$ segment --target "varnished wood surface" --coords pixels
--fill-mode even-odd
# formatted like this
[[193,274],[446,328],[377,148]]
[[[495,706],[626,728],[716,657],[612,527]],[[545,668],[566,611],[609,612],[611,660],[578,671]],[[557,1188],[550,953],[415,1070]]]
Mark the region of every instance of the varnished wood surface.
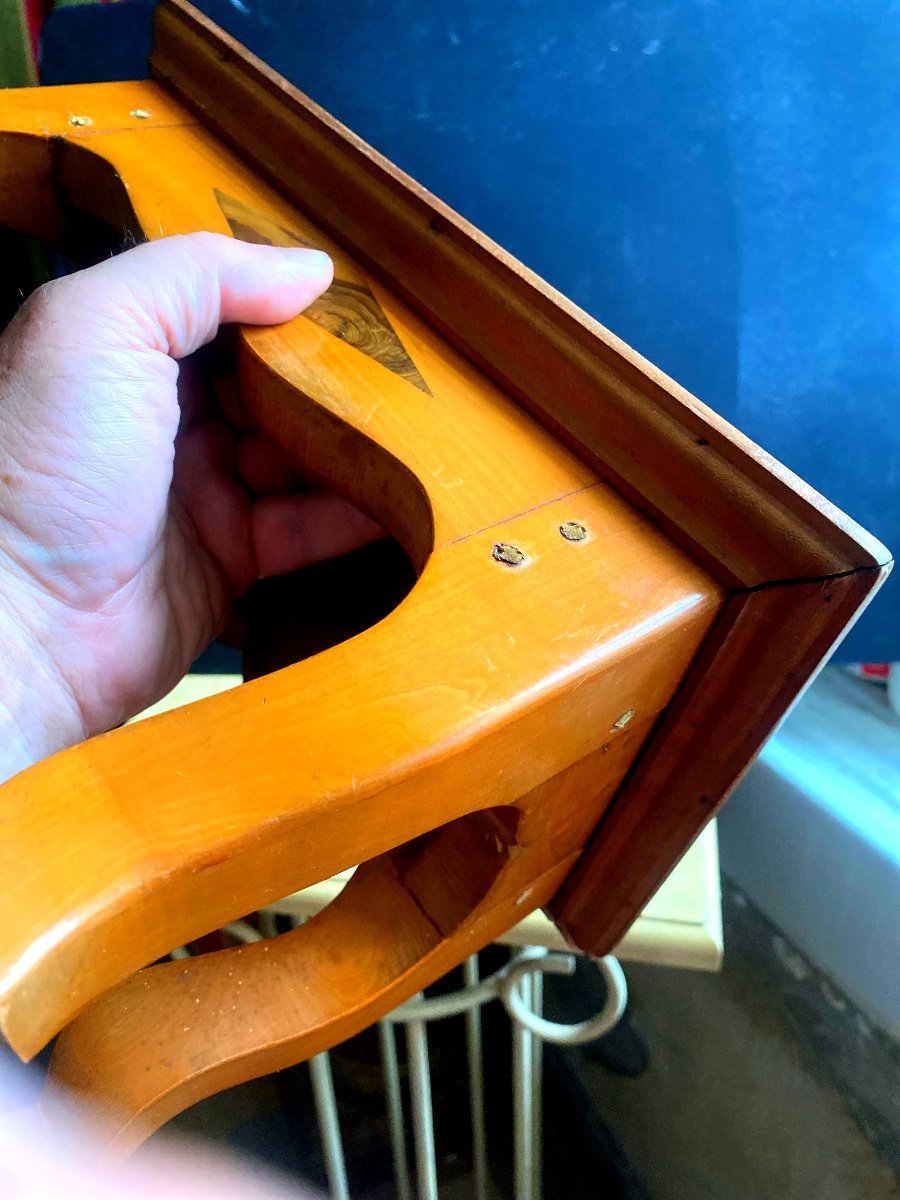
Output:
[[[304,310],[304,316],[383,365],[424,392],[432,393],[373,293],[365,277],[348,262],[344,263],[326,293]],[[218,190],[216,197],[235,238],[259,244],[313,248],[308,238]]]
[[[712,812],[750,766],[777,721],[784,716],[834,647],[835,627],[852,620],[871,593],[874,581],[864,572],[843,577],[734,595],[727,605],[656,734],[559,895],[552,901],[555,919],[571,940],[589,952],[602,953],[619,939],[676,862],[682,847],[703,828]],[[599,910],[594,899],[598,880],[603,880],[611,900]],[[785,661],[785,646],[792,650],[792,659]]]
[[[639,831],[628,815],[635,791],[626,788],[608,819],[632,831],[618,843],[614,879],[605,878],[611,862],[599,833],[591,854],[550,909],[581,946],[598,953],[607,952],[670,865],[676,844],[683,850],[736,782],[810,675],[890,569],[891,555],[882,545],[768,455],[505,253],[200,15],[184,0],[164,0],[158,13],[153,73],[288,196],[301,197],[309,212],[393,282],[411,303],[526,408],[731,590],[735,600],[718,624],[719,650],[700,659],[680,691],[686,721],[700,708],[703,726],[692,746],[693,769],[686,773],[665,727],[645,747],[646,778],[658,781],[664,792],[642,802],[659,808],[660,845]],[[816,582],[840,578],[848,602],[827,608]],[[230,120],[225,92],[240,99],[254,136]],[[745,669],[748,663],[772,662],[773,672]],[[712,686],[721,703],[706,707],[704,699]],[[769,621],[773,605],[784,620],[777,629]],[[778,599],[753,596],[783,586]],[[627,877],[628,901],[616,893]],[[741,637],[728,633],[740,619]]]
[[[698,971],[718,971],[723,956],[717,827],[713,818],[682,857],[620,941],[616,943],[613,952],[622,962],[649,963]],[[343,890],[350,873],[344,872],[273,903],[267,910],[303,921],[317,914]],[[188,674],[169,695],[136,720],[176,708],[236,686],[240,681],[238,674]],[[534,910],[494,940],[506,946],[542,946],[564,951],[570,944],[541,910]],[[297,580],[285,598],[288,605],[312,616],[312,626],[320,625],[322,612],[328,612],[329,621],[336,605],[339,626],[354,608],[345,593],[338,600],[330,590],[322,600]],[[301,625],[294,633],[294,661],[323,647]],[[354,565],[341,559],[341,574]],[[352,637],[357,630],[351,625],[345,634]],[[370,546],[353,557],[376,549]],[[277,580],[280,595],[282,580]]]
[[512,838],[509,813],[494,821],[488,813],[461,822],[359,869],[339,898],[302,928],[267,942],[148,968],[106,994],[59,1036],[50,1070],[54,1083],[70,1087],[89,1100],[106,1131],[108,1154],[125,1155],[161,1124],[192,1103],[234,1084],[286,1067],[354,1034],[512,925],[529,906],[543,903],[556,891],[575,857],[565,847],[579,845],[594,816],[581,800],[595,792],[598,778],[610,775],[609,755],[616,759],[616,772],[632,759],[646,733],[646,721],[610,748],[580,762],[521,802],[520,827]]
[[399,170],[183,0],[164,0],[157,12],[152,73],[240,155],[369,266],[392,281],[392,286],[540,421],[590,461],[590,465],[729,587],[752,587],[778,580],[803,579],[880,566],[891,558],[884,547],[807,485]]
[[[312,314],[275,330],[246,331],[239,350],[243,394],[261,425],[304,465],[386,524],[422,575],[408,598],[380,624],[347,643],[201,706],[98,739],[28,771],[0,792],[12,818],[0,831],[0,875],[13,881],[7,902],[25,926],[0,923],[0,1020],[10,1041],[26,1055],[93,999],[60,1041],[53,1071],[101,1105],[114,1143],[125,1149],[195,1097],[310,1054],[366,1023],[519,917],[522,904],[546,902],[577,945],[602,953],[708,817],[883,573],[889,555],[858,527],[311,104],[180,0],[164,0],[157,14],[156,82],[18,93],[0,111],[0,218],[46,237],[65,236],[71,211],[85,211],[136,237],[208,229],[254,239],[322,246],[335,257],[337,285]],[[164,965],[121,979],[168,948],[320,876],[374,855],[343,903],[278,947],[278,983],[265,990],[266,954],[257,947],[193,964],[186,976]],[[228,972],[239,962],[251,979],[260,1022],[250,1023]],[[521,548],[525,562],[512,568],[491,557],[499,540]],[[560,538],[560,524],[576,519],[590,530],[583,543]],[[59,796],[79,806],[78,846]],[[206,1009],[202,1026],[185,1016],[198,1003]],[[135,802],[135,762],[146,799]]]
[[[25,136],[37,140],[52,131],[51,160],[61,228],[71,208],[147,237],[205,229],[269,240],[298,240],[333,254],[337,279],[372,297],[367,318],[391,335],[364,346],[321,312],[269,329],[244,331],[239,357],[243,398],[261,425],[303,465],[378,518],[403,544],[422,576],[407,599],[375,628],[310,660],[183,712],[100,737],[37,766],[3,788],[0,869],[16,919],[0,935],[0,1017],[9,1042],[28,1055],[96,995],[169,949],[279,896],[480,808],[514,804],[596,752],[603,768],[570,814],[545,800],[539,841],[551,852],[538,871],[557,887],[628,765],[610,750],[628,731],[615,725],[626,711],[645,733],[678,684],[723,600],[721,589],[378,281],[163,96],[157,84],[128,84],[28,92],[0,146],[0,163],[8,162]],[[526,555],[520,568],[494,560],[493,546],[512,542]],[[581,543],[565,540],[559,528],[570,520],[583,522],[589,534]],[[93,123],[72,126],[64,115],[75,111]],[[152,114],[121,123],[133,109]],[[398,342],[415,372],[397,358]]]

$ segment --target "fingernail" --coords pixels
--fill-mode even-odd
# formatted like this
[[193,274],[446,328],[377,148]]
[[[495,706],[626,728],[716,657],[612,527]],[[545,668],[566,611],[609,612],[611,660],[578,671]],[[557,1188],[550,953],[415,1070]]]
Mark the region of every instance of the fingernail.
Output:
[[323,251],[303,248],[279,248],[280,254],[280,259],[277,270],[285,281],[293,280],[299,278],[319,277],[333,272],[333,265],[329,255]]

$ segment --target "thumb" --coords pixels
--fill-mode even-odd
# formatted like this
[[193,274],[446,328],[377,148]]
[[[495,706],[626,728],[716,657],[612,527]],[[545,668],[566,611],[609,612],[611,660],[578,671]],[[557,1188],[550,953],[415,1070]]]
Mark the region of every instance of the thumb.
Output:
[[70,312],[79,310],[80,293],[93,318],[94,337],[102,329],[102,342],[125,349],[154,349],[180,360],[213,339],[221,323],[276,324],[294,317],[327,289],[334,273],[329,255],[315,250],[276,247],[245,243],[219,234],[197,233],[166,238],[142,245],[54,285],[65,292],[65,306]]

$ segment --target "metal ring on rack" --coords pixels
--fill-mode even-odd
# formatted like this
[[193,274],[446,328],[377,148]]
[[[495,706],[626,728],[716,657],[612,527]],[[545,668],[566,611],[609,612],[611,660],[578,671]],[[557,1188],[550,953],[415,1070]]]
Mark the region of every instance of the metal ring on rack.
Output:
[[499,995],[511,1018],[516,1021],[542,1040],[556,1045],[578,1045],[598,1038],[609,1032],[623,1015],[627,1000],[627,982],[618,960],[612,954],[595,961],[605,980],[607,992],[605,1003],[600,1013],[584,1021],[572,1024],[562,1024],[549,1021],[530,1010],[525,1003],[517,985],[524,976],[532,973],[573,974],[574,962],[571,956],[549,954],[541,957],[519,957],[512,963],[499,983]]
[[604,978],[607,989],[607,997],[601,1012],[583,1022],[567,1025],[549,1021],[530,1010],[521,996],[518,985],[524,976],[538,972],[543,974],[572,975],[575,968],[575,956],[548,951],[539,947],[530,947],[485,981],[446,995],[410,1001],[388,1013],[385,1019],[393,1023],[404,1023],[414,1020],[432,1020],[461,1014],[496,997],[500,999],[512,1019],[543,1040],[557,1045],[577,1045],[600,1037],[609,1032],[622,1016],[627,1002],[627,985],[622,968],[613,955],[595,961]]
[[[542,947],[529,947],[522,950],[516,960],[505,965],[492,975],[476,984],[466,986],[453,992],[433,997],[410,1000],[386,1014],[384,1019],[394,1023],[404,1024],[416,1020],[433,1020],[459,1015],[501,996],[501,983],[517,962],[544,959],[548,954]],[[547,969],[552,973],[571,973],[574,967],[567,970],[554,964]],[[570,956],[558,955],[560,960]]]

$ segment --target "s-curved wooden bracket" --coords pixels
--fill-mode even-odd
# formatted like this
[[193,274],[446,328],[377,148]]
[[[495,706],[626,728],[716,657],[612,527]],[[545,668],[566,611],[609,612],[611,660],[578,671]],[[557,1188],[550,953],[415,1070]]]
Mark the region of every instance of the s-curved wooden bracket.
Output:
[[[204,702],[96,738],[27,771],[1,789],[0,1031],[26,1057],[62,1028],[53,1073],[102,1108],[114,1146],[124,1151],[193,1099],[316,1052],[363,1026],[536,907],[549,902],[576,945],[605,953],[732,785],[812,672],[886,572],[889,556],[872,538],[248,55],[182,0],[162,0],[152,82],[6,92],[0,125],[0,221],[53,241],[76,233],[85,214],[115,230],[122,243],[199,230],[326,249],[335,258],[335,286],[306,314],[276,329],[242,330],[237,351],[242,395],[258,424],[306,468],[380,521],[405,548],[419,580],[394,612],[350,641]],[[176,946],[354,863],[363,863],[341,898],[306,927],[275,941],[141,970]]]
[[[440,845],[474,836],[461,817],[505,805],[522,814],[490,869],[472,870],[476,892],[427,950],[436,972],[515,919],[515,900],[527,893],[530,907],[549,899],[572,864],[646,732],[682,677],[722,601],[719,587],[299,212],[262,184],[153,84],[21,92],[14,129],[0,136],[0,163],[16,176],[17,205],[0,214],[7,222],[58,234],[74,214],[87,212],[138,238],[203,229],[323,247],[335,257],[337,283],[312,313],[275,329],[244,330],[238,351],[242,396],[261,426],[303,465],[379,519],[404,546],[421,577],[406,600],[375,628],[314,658],[202,703],[105,735],[35,766],[3,788],[0,875],[8,883],[0,950],[0,1023],[11,1045],[28,1056],[102,992],[172,948],[295,889],[445,826]],[[422,970],[408,962],[395,981],[354,997],[349,1009],[370,1020],[384,997],[422,986]],[[334,915],[349,955],[361,950],[359,922]],[[352,889],[365,909],[367,880],[385,878],[373,866]],[[583,790],[574,798],[562,784],[572,770],[581,772]],[[581,523],[587,536],[575,541],[560,533],[567,521]],[[72,111],[91,113],[91,126],[71,125]],[[506,562],[499,544],[514,546],[521,563]],[[57,207],[45,205],[48,169]],[[23,149],[34,170],[16,174]],[[557,792],[568,795],[571,812],[552,801]],[[155,125],[128,114],[152,111]],[[335,1005],[326,1024],[343,1020]]]

